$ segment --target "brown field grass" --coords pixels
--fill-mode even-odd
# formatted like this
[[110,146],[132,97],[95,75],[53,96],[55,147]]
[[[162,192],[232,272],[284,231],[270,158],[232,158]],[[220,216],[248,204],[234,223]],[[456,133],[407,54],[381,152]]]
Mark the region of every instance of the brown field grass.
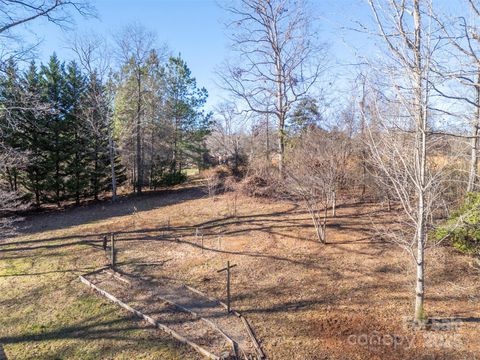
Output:
[[[228,260],[238,265],[233,271],[233,307],[249,318],[269,359],[475,359],[480,353],[478,338],[480,331],[480,288],[478,271],[470,266],[470,258],[446,247],[430,249],[427,255],[427,315],[432,319],[456,319],[428,331],[413,330],[407,325],[413,309],[412,264],[402,250],[375,237],[373,226],[388,228],[398,214],[387,212],[375,204],[342,204],[337,211],[337,216],[328,222],[328,245],[316,243],[308,215],[301,205],[287,202],[273,202],[237,195],[237,216],[233,218],[235,202],[232,193],[209,198],[195,184],[172,190],[124,198],[117,204],[103,203],[33,216],[26,221],[21,235],[0,244],[0,342],[12,359],[189,359],[197,356],[161,333],[151,329],[90,292],[78,280],[78,275],[106,264],[100,247],[102,235],[112,232],[117,233],[120,267],[122,271],[160,278],[174,278],[217,298],[224,298],[225,278],[215,272]],[[197,230],[203,237],[205,250],[201,248],[201,236],[196,236]]]

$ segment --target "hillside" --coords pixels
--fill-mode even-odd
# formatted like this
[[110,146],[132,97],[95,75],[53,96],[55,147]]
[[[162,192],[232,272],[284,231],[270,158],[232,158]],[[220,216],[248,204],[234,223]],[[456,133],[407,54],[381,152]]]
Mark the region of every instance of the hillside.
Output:
[[159,330],[155,330],[89,290],[79,281],[78,276],[105,265],[107,261],[101,247],[102,236],[116,232],[119,269],[126,274],[139,274],[157,279],[172,279],[194,287],[213,297],[225,299],[225,279],[215,271],[224,266],[227,260],[237,265],[232,271],[232,307],[246,316],[251,323],[269,359],[302,359],[449,358],[473,358],[480,350],[477,339],[480,323],[478,271],[469,265],[470,258],[444,246],[428,250],[427,281],[429,286],[427,315],[432,319],[450,319],[446,323],[429,331],[411,330],[407,324],[412,307],[412,269],[410,261],[400,248],[384,243],[375,235],[374,226],[389,227],[397,214],[374,204],[346,204],[339,207],[337,216],[328,223],[329,244],[316,243],[308,215],[300,205],[287,202],[272,202],[237,195],[237,217],[233,216],[234,194],[225,194],[210,199],[198,185],[191,185],[134,197],[125,197],[115,204],[107,202],[30,216],[23,224],[21,235],[0,243],[0,340],[9,359],[196,359],[199,355]]

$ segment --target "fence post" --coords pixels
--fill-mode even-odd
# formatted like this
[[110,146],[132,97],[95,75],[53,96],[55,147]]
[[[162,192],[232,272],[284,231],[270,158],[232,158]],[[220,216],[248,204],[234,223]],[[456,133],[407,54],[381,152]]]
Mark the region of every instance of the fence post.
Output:
[[230,271],[233,267],[237,266],[236,264],[232,265],[230,265],[230,261],[227,261],[227,267],[219,270],[216,272],[219,273],[225,271],[226,271],[227,280],[226,282],[227,302],[227,313],[230,313],[231,311],[231,300],[230,281],[230,275],[231,277]]
[[116,257],[115,240],[115,235],[113,232],[111,235],[111,265],[112,269],[115,269],[116,265]]

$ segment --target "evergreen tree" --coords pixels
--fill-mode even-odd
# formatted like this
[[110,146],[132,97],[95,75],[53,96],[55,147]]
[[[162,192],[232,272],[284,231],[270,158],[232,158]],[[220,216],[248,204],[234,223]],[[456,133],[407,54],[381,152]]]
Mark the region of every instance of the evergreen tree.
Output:
[[72,151],[70,141],[67,135],[68,131],[68,124],[65,120],[65,110],[63,102],[63,97],[65,89],[65,75],[64,64],[60,62],[54,53],[46,66],[42,66],[41,77],[41,84],[43,100],[49,104],[50,109],[46,116],[47,128],[47,147],[48,157],[45,163],[45,171],[47,180],[46,187],[48,194],[45,200],[57,203],[59,205],[64,198],[66,177],[66,161],[70,158]]
[[62,99],[64,108],[65,136],[69,143],[69,147],[67,151],[69,156],[66,160],[65,169],[65,173],[66,177],[65,182],[67,192],[66,197],[75,199],[76,204],[79,204],[82,196],[87,192],[88,180],[87,166],[88,162],[86,151],[89,139],[89,135],[85,120],[82,113],[82,107],[85,96],[86,84],[85,78],[75,62],[70,62],[67,67],[65,78],[65,87]]
[[[19,150],[21,146],[21,141],[16,135],[21,118],[21,108],[20,104],[21,100],[21,90],[19,85],[18,72],[16,65],[11,60],[7,66],[4,76],[1,78],[0,91],[0,100],[2,108],[2,115],[0,125],[0,131],[1,141],[4,145],[13,149]],[[6,173],[10,191],[14,192],[18,192],[18,175],[19,169],[15,166],[6,166]]]
[[112,97],[95,73],[85,76],[75,62],[71,62],[66,66],[53,54],[48,63],[38,70],[33,61],[21,77],[15,65],[12,61],[0,79],[0,145],[14,150],[15,155],[24,154],[20,159],[16,159],[3,166],[0,180],[4,188],[16,193],[20,190],[34,200],[37,207],[43,203],[54,202],[60,205],[61,201],[73,199],[78,205],[83,198],[91,196],[97,199],[102,192],[110,190],[114,173],[117,185],[121,185],[126,179],[125,170],[120,157],[115,151],[112,122]]
[[180,171],[186,160],[191,159],[198,163],[203,158],[204,150],[204,139],[208,132],[210,125],[210,121],[211,113],[205,114],[202,109],[206,102],[208,95],[206,88],[197,89],[196,79],[192,77],[191,72],[186,63],[180,56],[177,57],[170,57],[166,66],[165,77],[166,90],[165,113],[172,123],[173,128],[172,147],[172,158],[171,167],[173,172]]
[[314,127],[319,126],[321,119],[321,115],[320,111],[318,107],[318,103],[316,99],[310,97],[306,97],[298,102],[291,115],[289,123],[289,130],[295,134],[297,134],[302,131],[310,127]]
[[48,132],[44,107],[39,96],[41,90],[38,69],[33,61],[22,79],[24,95],[23,125],[21,133],[17,134],[21,139],[24,151],[28,151],[28,157],[29,161],[21,178],[22,184],[25,188],[33,194],[35,205],[39,207],[44,196],[44,192],[48,188],[47,183],[48,154]]
[[94,72],[89,80],[86,99],[87,120],[89,124],[90,134],[90,140],[88,146],[89,172],[90,180],[90,193],[97,201],[99,193],[109,189],[110,183],[109,145],[108,138],[108,123],[106,119],[108,109],[106,107],[105,100],[104,87],[97,78]]

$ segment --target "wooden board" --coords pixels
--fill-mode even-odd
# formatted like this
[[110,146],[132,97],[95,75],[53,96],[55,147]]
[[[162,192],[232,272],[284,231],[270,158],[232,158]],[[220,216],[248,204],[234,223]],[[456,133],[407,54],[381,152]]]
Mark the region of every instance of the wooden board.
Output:
[[85,284],[118,305],[136,315],[137,317],[142,318],[154,326],[162,330],[172,336],[179,341],[190,346],[195,349],[199,353],[207,358],[214,360],[220,360],[220,357],[213,354],[199,345],[187,339],[165,325],[146,315],[124,303],[106,291],[98,287],[82,276],[80,276],[80,280]]

